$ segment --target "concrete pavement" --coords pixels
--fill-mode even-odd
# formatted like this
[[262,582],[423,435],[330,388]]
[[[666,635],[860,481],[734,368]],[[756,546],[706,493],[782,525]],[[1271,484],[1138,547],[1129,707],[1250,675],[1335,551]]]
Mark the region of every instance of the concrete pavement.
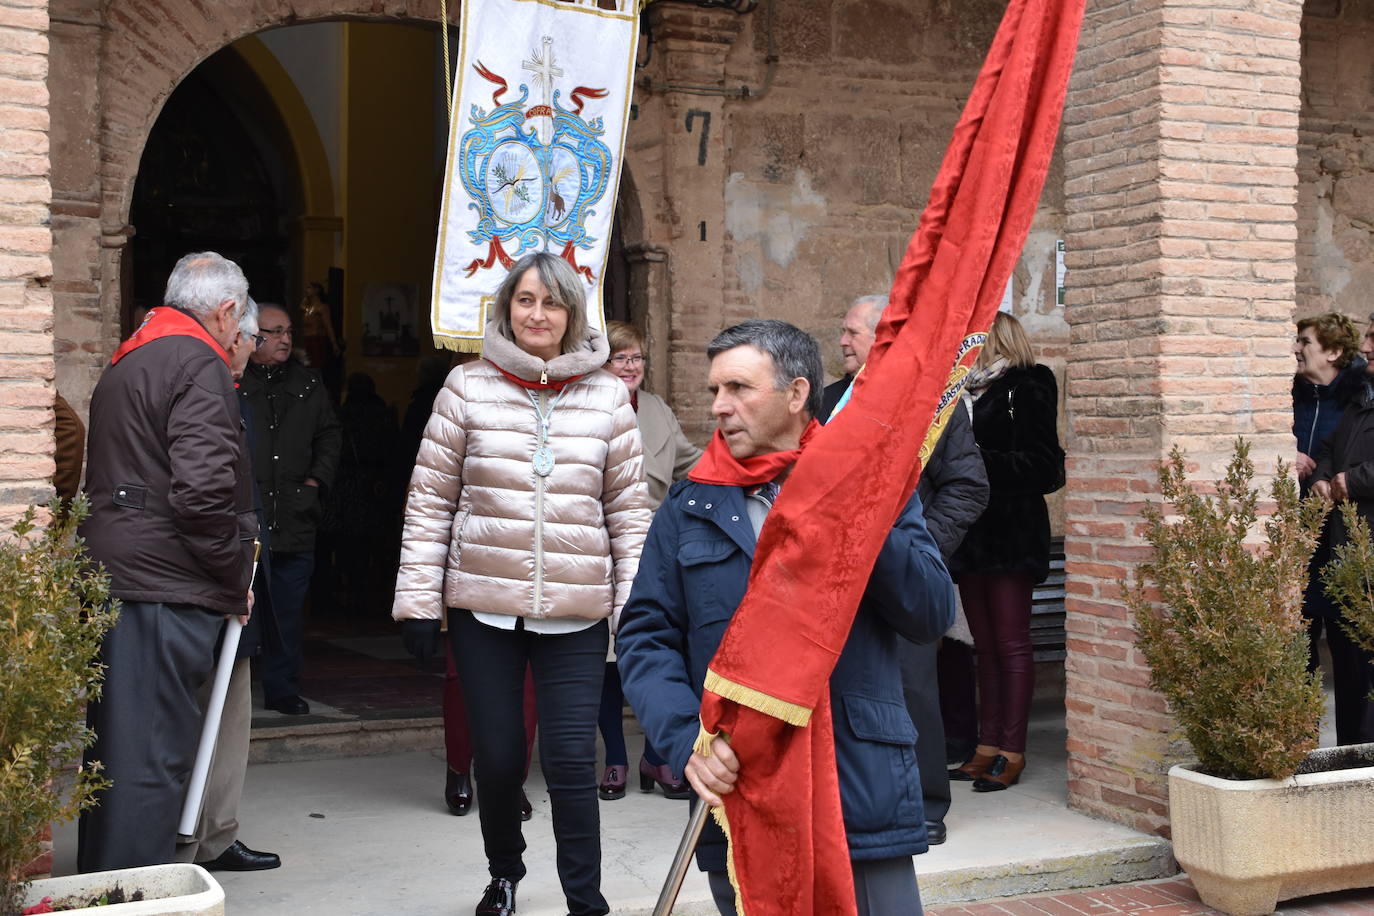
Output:
[[[231,916],[279,916],[283,914],[414,914],[470,914],[487,880],[478,818],[449,816],[442,802],[444,764],[441,751],[400,748],[392,754],[250,765],[240,816],[242,840],[250,847],[281,853],[285,865],[277,871],[219,874]],[[955,784],[955,801],[947,822],[950,841],[915,859],[925,902],[965,901],[1148,879],[1175,873],[1166,841],[1071,812],[1065,806],[1064,723],[1051,704],[1037,704],[1025,774],[1020,784],[1002,793],[974,794],[967,784]],[[633,779],[628,797],[602,804],[603,890],[617,915],[649,913],[686,821],[687,804],[637,792]],[[532,915],[566,913],[553,865],[554,849],[549,807],[536,760],[528,786],[535,816],[526,826],[528,875],[519,890],[519,912]],[[704,877],[693,868],[675,911],[686,916],[714,913]],[[69,824],[57,831],[55,873],[71,873],[76,829]],[[628,735],[632,761],[638,760],[639,735]]]

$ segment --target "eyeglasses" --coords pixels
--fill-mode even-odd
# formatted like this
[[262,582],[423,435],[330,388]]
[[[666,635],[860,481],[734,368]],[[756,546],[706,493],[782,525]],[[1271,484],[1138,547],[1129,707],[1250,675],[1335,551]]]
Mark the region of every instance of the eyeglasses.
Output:
[[260,329],[265,336],[277,338],[292,336],[293,328],[289,325],[267,328]]
[[249,335],[254,342],[254,350],[258,349],[265,343],[268,338],[262,334],[254,334]]
[[636,367],[642,365],[647,359],[641,354],[625,356],[613,356],[608,360],[608,364],[619,368],[628,367]]

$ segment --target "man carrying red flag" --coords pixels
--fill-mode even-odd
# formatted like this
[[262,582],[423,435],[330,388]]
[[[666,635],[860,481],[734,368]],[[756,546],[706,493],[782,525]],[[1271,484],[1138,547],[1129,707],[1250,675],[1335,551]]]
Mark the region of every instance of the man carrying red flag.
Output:
[[[819,348],[812,336],[782,321],[752,320],[723,331],[709,344],[710,387],[718,430],[689,479],[674,486],[651,527],[633,589],[618,626],[617,649],[624,689],[650,740],[691,783],[702,800],[715,806],[735,788],[741,763],[723,738],[704,739],[698,754],[702,689],[712,660],[748,584],[758,534],[778,492],[818,427],[822,374]],[[914,750],[916,735],[904,704],[899,667],[899,641],[931,642],[953,622],[954,604],[952,583],[924,522],[919,500],[912,495],[883,543],[829,682],[835,740],[809,777],[817,784],[838,779],[844,838],[835,841],[850,859],[796,866],[850,870],[859,914],[919,914],[919,895],[911,856],[926,851],[927,841]],[[736,894],[728,875],[725,836],[711,824],[698,849],[698,865],[707,872],[720,913],[736,913]],[[803,626],[809,609],[796,605],[774,622],[779,629]],[[770,660],[783,673],[792,661],[779,656]],[[849,562],[843,555],[816,562]]]

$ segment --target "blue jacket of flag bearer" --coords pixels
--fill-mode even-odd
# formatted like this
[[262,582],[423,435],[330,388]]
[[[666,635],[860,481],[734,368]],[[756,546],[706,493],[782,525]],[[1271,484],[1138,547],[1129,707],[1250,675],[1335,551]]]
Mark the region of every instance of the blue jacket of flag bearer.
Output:
[[[899,639],[925,644],[939,638],[954,621],[954,586],[925,523],[919,498],[913,494],[880,551],[848,638],[829,682],[842,809],[851,858],[861,860],[913,855],[927,850],[921,790],[915,756],[916,731],[906,711],[898,662]],[[616,647],[624,691],[648,738],[676,773],[682,774],[699,731],[700,696],[707,668],[746,589],[756,543],[743,488],[686,481],[675,483],[651,525],[631,594],[620,619]],[[696,857],[702,871],[726,870],[725,836],[709,820]],[[818,545],[816,563],[839,562]]]

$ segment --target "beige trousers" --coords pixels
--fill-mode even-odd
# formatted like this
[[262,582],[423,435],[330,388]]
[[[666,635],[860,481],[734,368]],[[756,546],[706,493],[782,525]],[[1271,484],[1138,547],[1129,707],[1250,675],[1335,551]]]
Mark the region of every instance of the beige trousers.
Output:
[[[205,788],[201,812],[194,839],[189,842],[178,842],[175,861],[201,863],[214,860],[234,842],[238,833],[237,811],[245,780],[251,724],[251,678],[249,658],[235,661],[226,697],[214,755]],[[213,683],[213,677],[199,690],[198,699],[204,711]]]

